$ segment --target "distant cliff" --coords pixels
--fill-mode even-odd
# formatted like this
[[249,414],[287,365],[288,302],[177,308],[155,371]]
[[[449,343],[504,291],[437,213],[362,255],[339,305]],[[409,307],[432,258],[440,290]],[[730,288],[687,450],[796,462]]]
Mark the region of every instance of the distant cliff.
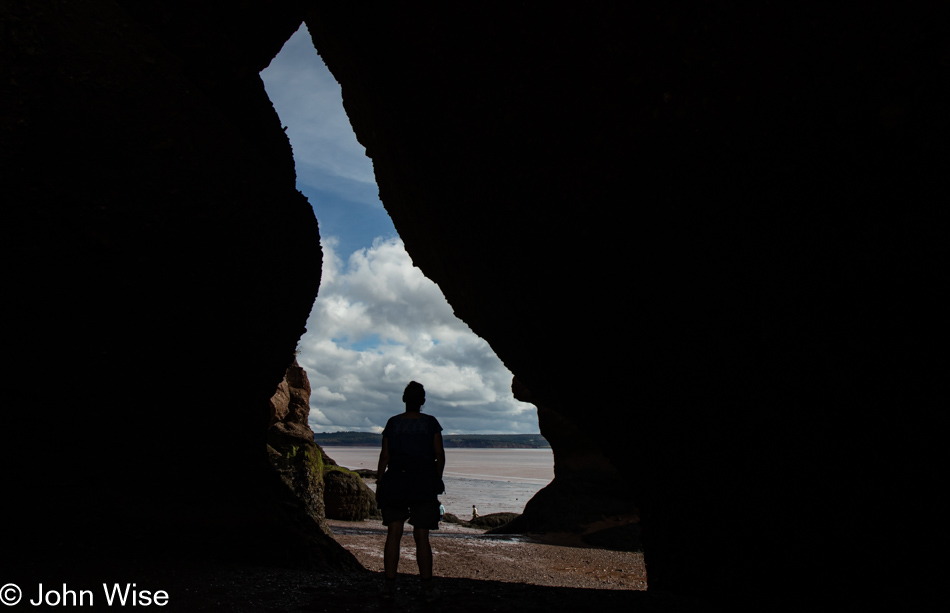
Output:
[[[550,448],[550,444],[539,434],[468,434],[466,435],[443,435],[443,443],[446,448]],[[335,433],[314,433],[315,442],[322,446],[374,446],[378,447],[381,443],[381,434],[361,432],[339,432]]]

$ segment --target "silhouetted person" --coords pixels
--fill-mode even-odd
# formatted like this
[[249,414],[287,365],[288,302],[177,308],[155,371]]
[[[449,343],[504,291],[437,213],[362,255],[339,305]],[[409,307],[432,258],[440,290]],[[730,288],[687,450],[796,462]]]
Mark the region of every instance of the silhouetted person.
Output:
[[428,531],[438,528],[440,516],[440,503],[437,496],[445,490],[442,480],[445,458],[441,433],[442,427],[435,417],[420,412],[425,400],[425,391],[421,384],[411,380],[404,392],[405,412],[390,418],[383,432],[381,452],[379,458],[376,496],[378,505],[382,511],[383,523],[388,529],[384,552],[385,581],[382,594],[385,599],[392,599],[395,594],[395,581],[405,520],[412,524],[418,564],[424,597],[429,603],[439,596],[432,583],[433,558]]

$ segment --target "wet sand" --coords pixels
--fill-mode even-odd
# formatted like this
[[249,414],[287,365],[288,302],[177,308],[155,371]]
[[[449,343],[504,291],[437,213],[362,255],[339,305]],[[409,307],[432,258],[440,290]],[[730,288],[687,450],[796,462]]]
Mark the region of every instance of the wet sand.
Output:
[[[433,547],[435,576],[545,586],[616,590],[646,590],[647,578],[642,553],[612,551],[580,544],[575,537],[567,536],[484,535],[482,531],[444,522],[439,531],[430,532],[430,541]],[[379,521],[349,522],[329,520],[335,539],[355,556],[366,569],[376,572],[383,572],[382,549],[386,531]],[[411,527],[407,525],[402,544],[399,570],[407,582],[417,574]]]

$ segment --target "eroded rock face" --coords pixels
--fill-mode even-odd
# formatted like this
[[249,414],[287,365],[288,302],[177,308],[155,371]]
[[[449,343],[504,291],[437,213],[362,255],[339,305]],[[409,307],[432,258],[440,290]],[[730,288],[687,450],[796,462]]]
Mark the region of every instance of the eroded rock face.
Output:
[[269,402],[270,422],[268,428],[268,442],[274,446],[285,447],[314,442],[314,434],[309,425],[310,399],[311,389],[307,373],[297,362],[295,358],[287,370],[283,379]]

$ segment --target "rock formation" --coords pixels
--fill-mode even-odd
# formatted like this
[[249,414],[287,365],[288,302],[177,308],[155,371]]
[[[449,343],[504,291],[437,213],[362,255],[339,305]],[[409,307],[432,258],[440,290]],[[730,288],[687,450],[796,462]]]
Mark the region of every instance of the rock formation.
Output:
[[527,502],[523,515],[492,531],[498,533],[525,533],[568,532],[581,534],[587,542],[600,544],[605,541],[615,549],[640,550],[639,516],[634,495],[627,481],[593,438],[576,427],[573,423],[532,396],[531,392],[515,377],[511,387],[517,400],[534,403],[537,407],[541,432],[550,443],[555,457],[555,479]]
[[270,444],[284,447],[293,444],[314,443],[314,434],[309,425],[310,401],[311,389],[307,372],[294,359],[269,402],[268,440]]
[[487,529],[491,532],[499,532],[495,529],[505,526],[522,515],[522,514],[505,512],[482,515],[465,523],[473,527]]
[[326,509],[327,518],[351,521],[359,521],[367,519],[381,519],[381,514],[376,504],[375,493],[366,485],[361,476],[354,472],[343,469],[344,470],[329,470],[324,473]]
[[311,390],[306,372],[294,359],[269,403],[270,420],[267,437],[268,451],[271,462],[285,484],[301,502],[311,518],[329,535],[329,528],[326,523],[324,469],[325,465],[323,451],[314,441],[308,422],[310,408],[309,401]]
[[467,520],[459,517],[451,513],[445,513],[442,520],[443,522],[456,524],[471,528],[477,528],[486,530],[486,533],[507,534],[518,534],[524,532],[521,530],[510,530],[505,528],[519,518],[522,514],[507,512],[499,512],[479,516],[473,520],[471,518]]
[[314,435],[308,423],[311,390],[306,371],[295,360],[288,368],[284,378],[269,402],[270,423],[268,429],[268,449],[272,464],[286,485],[300,501],[309,516],[327,533],[331,533],[325,519],[336,519],[354,521],[380,517],[373,492],[358,474],[338,466],[314,440]]
[[[414,262],[439,285],[458,315],[488,341],[537,402],[597,445],[625,482],[638,508],[651,590],[680,591],[733,608],[777,600],[809,602],[814,593],[914,595],[927,522],[933,489],[912,480],[936,465],[933,417],[943,405],[939,297],[946,255],[947,19],[942,4],[885,0],[860,8],[820,3],[662,2],[424,6],[255,0],[239,3],[34,0],[0,5],[0,165],[4,198],[8,337],[2,453],[8,524],[21,526],[5,543],[4,563],[20,573],[46,559],[83,567],[135,548],[179,560],[200,554],[263,559],[280,543],[288,557],[341,568],[321,532],[267,463],[265,403],[281,380],[318,288],[320,259],[316,220],[295,186],[290,148],[257,75],[304,18],[321,55],[342,86],[347,113],[374,166],[381,196]],[[38,510],[59,509],[66,500],[70,511],[39,527]],[[867,511],[884,506],[892,531],[876,540],[880,519]],[[886,586],[872,560],[892,560]]]

